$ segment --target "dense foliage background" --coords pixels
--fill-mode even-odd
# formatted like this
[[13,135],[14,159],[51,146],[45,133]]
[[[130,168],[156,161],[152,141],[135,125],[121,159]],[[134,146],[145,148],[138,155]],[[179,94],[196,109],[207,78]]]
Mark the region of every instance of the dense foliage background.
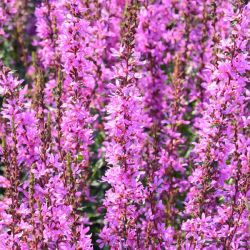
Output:
[[17,249],[115,249],[120,250],[145,249],[150,250],[159,249],[247,249],[250,245],[250,177],[249,58],[250,6],[247,1],[235,0],[35,0],[0,0],[0,94],[1,98],[0,121],[1,154],[0,175],[0,250]]

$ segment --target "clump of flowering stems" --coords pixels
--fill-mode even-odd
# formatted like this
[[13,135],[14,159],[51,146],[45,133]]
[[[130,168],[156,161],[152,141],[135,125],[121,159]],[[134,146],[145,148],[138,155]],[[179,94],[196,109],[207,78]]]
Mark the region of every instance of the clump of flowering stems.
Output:
[[[71,168],[79,166],[69,156],[63,161],[58,161],[59,155],[53,151],[53,143],[51,135],[51,119],[50,114],[44,107],[44,82],[39,68],[35,69],[37,77],[35,91],[35,101],[32,105],[25,97],[26,90],[21,88],[21,82],[16,79],[10,71],[1,65],[1,89],[4,96],[4,102],[2,112],[2,153],[7,179],[3,179],[2,187],[7,188],[6,193],[6,199],[1,202],[1,212],[2,224],[1,233],[3,249],[15,249],[21,245],[23,249],[66,248],[81,246],[85,249],[92,249],[90,240],[86,233],[89,230],[83,225],[87,222],[82,218],[78,218],[76,211],[77,207],[77,194],[79,182],[77,184],[78,172],[82,179],[82,174],[78,171],[77,176]],[[23,176],[24,171],[28,171],[29,176]]]
[[186,211],[191,217],[182,227],[186,233],[186,247],[195,248],[201,248],[213,246],[219,249],[235,249],[246,248],[249,243],[248,225],[249,179],[249,154],[248,150],[249,146],[249,133],[247,130],[248,123],[246,118],[249,114],[247,107],[247,92],[246,85],[249,80],[248,74],[249,68],[247,49],[247,43],[249,27],[249,5],[239,4],[233,16],[229,17],[232,27],[232,32],[229,38],[222,40],[219,46],[218,63],[211,68],[212,72],[207,88],[210,93],[210,99],[205,104],[206,110],[202,120],[202,129],[200,132],[200,139],[195,148],[196,160],[198,165],[190,179],[192,187],[188,196],[188,200]]
[[[153,1],[119,0],[43,0],[31,1],[2,0],[0,4],[0,56],[7,67],[0,63],[0,156],[0,249],[91,249],[95,248],[106,249],[246,249],[249,245],[249,178],[249,88],[249,23],[250,9],[246,1],[208,0],[157,0]],[[9,68],[15,69],[25,80],[20,80]],[[109,185],[103,198],[104,188]]]

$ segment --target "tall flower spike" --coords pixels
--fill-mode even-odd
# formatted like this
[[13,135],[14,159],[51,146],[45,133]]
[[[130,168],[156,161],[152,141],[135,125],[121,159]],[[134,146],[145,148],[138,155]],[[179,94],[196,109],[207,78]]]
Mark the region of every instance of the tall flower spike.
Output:
[[2,144],[1,153],[6,174],[2,181],[3,182],[2,187],[7,188],[6,192],[6,196],[1,202],[0,217],[1,219],[0,236],[2,246],[6,249],[11,248],[15,248],[20,245],[25,243],[21,236],[25,229],[22,222],[25,215],[24,206],[26,205],[20,203],[20,192],[21,184],[20,180],[22,167],[22,155],[20,154],[22,151],[20,143],[18,142],[23,141],[20,129],[20,125],[22,125],[22,120],[21,118],[24,111],[23,104],[23,94],[20,89],[22,81],[19,81],[10,70],[1,63],[0,66],[0,88],[1,94],[4,98],[3,106],[1,112],[1,132]]
[[107,245],[113,249],[143,249],[144,245],[143,239],[141,235],[140,219],[141,215],[141,207],[145,201],[146,194],[141,182],[142,171],[144,165],[142,157],[143,144],[146,136],[143,131],[147,118],[144,113],[143,101],[137,86],[137,78],[138,74],[137,69],[139,63],[139,59],[134,50],[134,35],[136,30],[137,20],[137,2],[132,2],[127,5],[124,12],[124,20],[122,24],[122,39],[121,46],[119,51],[113,50],[114,55],[118,61],[114,68],[114,84],[109,85],[112,92],[110,102],[107,107],[108,118],[105,127],[107,132],[106,151],[106,159],[110,167],[107,171],[103,180],[109,183],[111,187],[106,193],[104,204],[107,210],[106,216],[104,221],[105,225],[100,235],[100,247]]
[[86,234],[88,230],[86,226],[87,220],[83,213],[79,219],[78,209],[82,202],[87,200],[86,196],[87,192],[87,180],[89,172],[90,160],[90,145],[93,143],[92,138],[92,130],[91,125],[96,117],[92,117],[90,113],[90,106],[94,86],[94,82],[92,74],[94,66],[90,60],[92,51],[91,45],[93,36],[89,35],[91,31],[90,21],[86,19],[86,9],[84,4],[80,1],[66,1],[64,5],[66,17],[63,23],[62,32],[59,38],[60,47],[62,50],[62,66],[64,75],[63,88],[64,102],[62,106],[62,121],[61,125],[62,137],[62,151],[71,159],[69,168],[64,166],[64,175],[68,176],[65,182],[65,187],[67,191],[67,196],[71,197],[68,201],[73,210],[71,213],[73,233],[72,235],[74,244],[73,245],[80,248],[84,246],[88,249],[92,249],[90,237]]

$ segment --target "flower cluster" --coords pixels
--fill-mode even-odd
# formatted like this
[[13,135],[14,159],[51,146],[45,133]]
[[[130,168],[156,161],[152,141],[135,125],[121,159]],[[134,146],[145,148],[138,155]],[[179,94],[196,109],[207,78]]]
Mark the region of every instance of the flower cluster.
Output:
[[71,250],[110,249],[116,250],[191,249],[245,249],[249,248],[250,166],[249,74],[250,70],[249,56],[250,8],[248,1],[206,0],[41,0],[31,1],[2,0],[0,4],[0,234],[0,250],[10,249],[33,250],[54,249]]

